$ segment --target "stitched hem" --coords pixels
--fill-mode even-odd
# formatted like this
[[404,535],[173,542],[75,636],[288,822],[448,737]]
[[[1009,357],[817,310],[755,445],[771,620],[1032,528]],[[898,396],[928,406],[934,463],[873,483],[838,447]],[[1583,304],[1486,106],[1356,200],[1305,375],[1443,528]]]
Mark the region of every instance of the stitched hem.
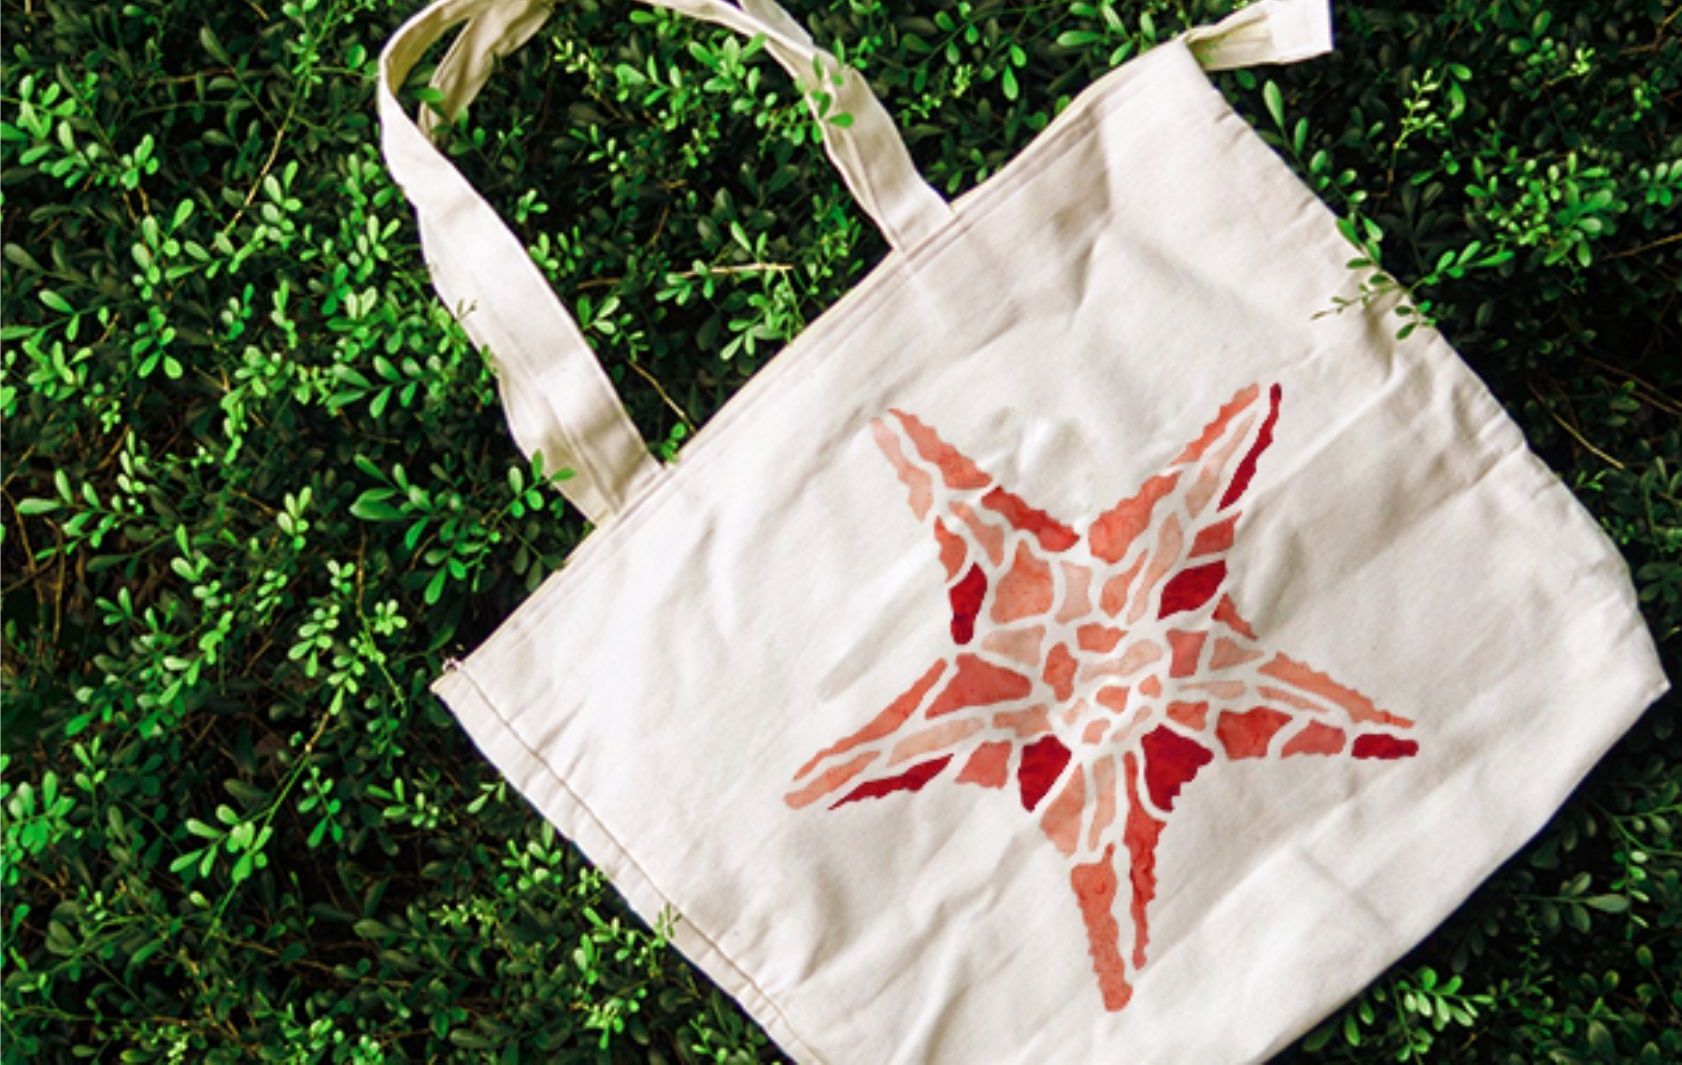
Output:
[[578,846],[592,864],[604,871],[635,912],[651,925],[665,907],[680,915],[670,942],[743,1006],[780,1046],[800,1062],[824,1065],[824,1059],[796,1032],[780,1004],[758,984],[744,968],[722,950],[715,939],[697,926],[653,879],[632,853],[540,754],[528,744],[463,664],[458,664],[435,681],[431,688],[450,708],[483,754],[547,820]]

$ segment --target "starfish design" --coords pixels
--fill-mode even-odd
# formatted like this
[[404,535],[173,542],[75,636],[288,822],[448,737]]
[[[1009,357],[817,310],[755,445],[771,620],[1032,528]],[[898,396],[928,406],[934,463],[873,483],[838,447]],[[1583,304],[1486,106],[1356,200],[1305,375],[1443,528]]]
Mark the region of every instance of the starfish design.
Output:
[[[1259,640],[1225,590],[1240,502],[1274,436],[1283,390],[1253,384],[1240,390],[1168,467],[1078,531],[1013,495],[915,416],[896,409],[871,421],[871,433],[909,492],[911,511],[932,532],[947,579],[952,647],[866,725],[820,751],[798,770],[784,801],[796,809],[833,796],[830,808],[900,792],[916,792],[953,767],[957,783],[1004,790],[1014,780],[1018,801],[1065,860],[1105,1009],[1121,1010],[1133,995],[1129,975],[1144,967],[1149,939],[1147,913],[1157,887],[1155,850],[1175,801],[1205,766],[1223,760],[1345,755],[1357,759],[1395,759],[1417,754],[1417,743],[1398,735],[1413,722],[1378,707],[1369,697]],[[1123,955],[1122,920],[1132,925],[1130,958]],[[1124,916],[1116,907],[1123,883],[1130,889]]]

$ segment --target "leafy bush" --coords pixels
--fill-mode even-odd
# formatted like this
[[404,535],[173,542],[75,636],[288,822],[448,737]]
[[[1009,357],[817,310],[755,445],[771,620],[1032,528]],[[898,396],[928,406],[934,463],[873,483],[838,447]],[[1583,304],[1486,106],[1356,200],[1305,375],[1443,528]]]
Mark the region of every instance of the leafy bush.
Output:
[[[372,109],[373,56],[411,0],[89,4],[8,1],[1,134],[4,243],[4,754],[0,754],[5,1060],[373,1061],[458,1056],[496,1060],[751,1061],[775,1056],[765,1039],[678,957],[489,769],[425,686],[449,651],[477,642],[565,557],[585,528],[502,429],[492,378],[432,295],[406,207],[379,163]],[[1434,322],[1455,342],[1626,553],[1673,676],[1682,644],[1682,241],[1679,23],[1663,0],[1453,0],[1438,12],[1392,3],[1340,6],[1338,53],[1308,65],[1219,75],[1217,83],[1341,216],[1368,293],[1400,292],[1399,331]],[[510,219],[579,317],[655,451],[669,456],[758,366],[861,277],[886,250],[825,165],[805,107],[758,47],[666,13],[584,0],[564,5],[449,135],[450,151]],[[1310,1061],[1651,1062],[1682,1060],[1682,745],[1675,696],[1647,714],[1543,835],[1433,936],[1290,1054]],[[795,3],[815,34],[867,74],[904,126],[925,175],[954,195],[991,175],[1103,70],[1220,11],[1209,3],[1087,1],[1012,7],[996,0]]]

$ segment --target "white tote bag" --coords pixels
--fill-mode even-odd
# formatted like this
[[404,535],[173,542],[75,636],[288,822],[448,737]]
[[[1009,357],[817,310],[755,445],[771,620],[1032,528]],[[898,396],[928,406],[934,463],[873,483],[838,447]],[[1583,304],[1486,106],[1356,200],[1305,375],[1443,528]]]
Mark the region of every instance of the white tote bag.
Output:
[[[561,487],[598,528],[564,566],[435,688],[495,766],[604,871],[645,919],[676,913],[675,942],[800,1062],[1227,1062],[1260,1060],[1318,1021],[1422,937],[1543,824],[1597,758],[1667,686],[1617,551],[1441,336],[1425,328],[1398,342],[1378,306],[1318,314],[1354,287],[1334,219],[1209,84],[1204,70],[1303,59],[1331,47],[1322,0],[1266,0],[1109,71],[996,176],[949,204],[919,177],[889,117],[854,71],[829,90],[852,124],[825,123],[828,156],[893,249],[871,274],[755,376],[668,466],[653,461],[571,318],[516,240],[396,103],[393,90],[440,35],[465,22],[434,76],[452,115],[545,19],[548,0],[441,0],[404,25],[383,54],[379,103],[389,167],[415,205],[438,291],[496,366],[516,441],[577,473]],[[835,65],[772,0],[658,0],[661,5],[753,35],[803,83]]]

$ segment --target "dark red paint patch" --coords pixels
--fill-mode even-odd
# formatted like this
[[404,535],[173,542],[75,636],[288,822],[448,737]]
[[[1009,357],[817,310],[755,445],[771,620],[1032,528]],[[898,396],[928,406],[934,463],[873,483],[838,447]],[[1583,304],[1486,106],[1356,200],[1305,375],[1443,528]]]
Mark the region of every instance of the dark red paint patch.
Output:
[[1191,780],[1201,768],[1213,760],[1213,754],[1204,746],[1160,725],[1142,738],[1141,745],[1145,760],[1145,778],[1148,792],[1154,804],[1164,811],[1171,811],[1174,799],[1183,785]]
[[1178,572],[1163,588],[1158,618],[1166,618],[1175,614],[1196,609],[1206,603],[1219,590],[1228,573],[1225,561],[1216,562]]
[[987,577],[978,564],[972,564],[968,572],[948,590],[952,612],[951,635],[957,644],[967,644],[973,638],[976,619],[981,609],[987,590]]
[[1231,482],[1219,503],[1219,509],[1225,508],[1242,496],[1254,474],[1261,453],[1271,444],[1273,432],[1278,418],[1282,390],[1280,385],[1274,384],[1270,390],[1270,410],[1260,429],[1255,443],[1241,462]]
[[916,792],[941,772],[952,759],[952,755],[945,756],[918,764],[902,773],[892,777],[869,781],[858,786],[831,805],[830,809],[857,800],[878,798],[897,791]]
[[1352,755],[1356,758],[1385,759],[1394,759],[1414,756],[1419,750],[1417,742],[1380,734],[1368,734],[1356,738],[1352,747]]
[[1021,799],[1024,808],[1032,812],[1070,761],[1071,753],[1055,736],[1047,735],[1023,749],[1018,775]]

